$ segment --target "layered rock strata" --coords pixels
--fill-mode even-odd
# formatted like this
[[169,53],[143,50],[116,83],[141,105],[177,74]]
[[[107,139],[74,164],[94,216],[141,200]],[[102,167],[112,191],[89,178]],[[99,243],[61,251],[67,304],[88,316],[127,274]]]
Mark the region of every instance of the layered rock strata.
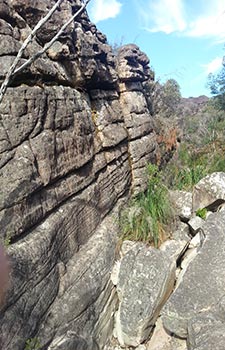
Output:
[[[88,19],[85,12],[68,27],[60,38],[47,52],[12,80],[0,106],[0,176],[2,189],[0,199],[0,223],[2,240],[9,245],[8,250],[11,263],[11,286],[0,316],[0,336],[2,349],[23,350],[28,339],[38,338],[43,349],[101,349],[112,329],[112,315],[116,307],[117,299],[109,276],[114,260],[118,229],[115,218],[116,214],[106,217],[116,206],[119,200],[138,188],[144,189],[146,184],[143,172],[146,162],[154,160],[157,147],[150,114],[141,83],[148,78],[148,58],[135,46],[124,47],[116,59],[105,38]],[[4,78],[22,43],[32,28],[54,3],[54,1],[29,1],[4,1],[0,4],[0,80]],[[61,8],[37,34],[22,56],[20,63],[24,62],[50,40],[64,22],[81,6],[81,1],[63,1]]]
[[151,72],[149,66],[149,61],[145,54],[142,53],[136,45],[128,45],[118,49],[117,62],[117,67],[119,78],[120,101],[122,108],[129,141],[128,146],[128,151],[130,155],[130,161],[135,191],[145,190],[147,178],[145,175],[146,162],[156,162],[157,150],[155,139],[155,134],[153,131],[153,120],[151,116],[145,89],[143,86],[144,81],[151,78]]

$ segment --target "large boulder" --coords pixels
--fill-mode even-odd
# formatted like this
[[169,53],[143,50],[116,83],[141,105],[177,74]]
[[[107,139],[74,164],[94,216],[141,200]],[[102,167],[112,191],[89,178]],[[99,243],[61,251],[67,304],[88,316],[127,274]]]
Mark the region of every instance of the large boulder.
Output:
[[225,173],[223,172],[216,172],[205,177],[196,184],[193,189],[193,211],[196,211],[197,209],[206,207],[211,210],[216,210],[221,204],[225,202]]
[[198,249],[197,255],[195,257],[188,266],[178,286],[167,302],[163,310],[163,318],[164,326],[171,332],[180,337],[186,338],[188,334],[188,322],[198,314],[211,310],[214,306],[220,302],[224,295],[225,267],[224,263],[225,257],[224,244],[225,246],[225,233],[224,229],[225,225],[225,218],[224,211],[220,213],[216,213],[211,215],[202,227],[202,235],[204,239]]
[[118,296],[120,301],[119,308],[116,317],[116,331],[119,342],[123,346],[137,346],[147,339],[152,329],[159,314],[161,308],[167,299],[173,288],[175,277],[175,263],[170,260],[166,254],[152,247],[148,247],[142,243],[138,243],[130,249],[121,262],[117,287]]

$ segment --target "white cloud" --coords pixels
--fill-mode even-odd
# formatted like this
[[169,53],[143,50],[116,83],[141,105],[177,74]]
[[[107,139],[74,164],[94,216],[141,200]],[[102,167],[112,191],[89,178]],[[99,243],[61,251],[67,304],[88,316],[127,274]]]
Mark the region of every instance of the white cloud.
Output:
[[211,61],[207,64],[203,64],[202,66],[205,70],[205,72],[207,75],[211,73],[215,73],[217,71],[221,68],[222,68],[222,66],[223,58],[219,57],[217,57]]
[[91,4],[89,8],[89,12],[91,20],[95,23],[97,23],[101,21],[106,20],[110,18],[114,18],[120,13],[122,5],[119,1],[115,0],[94,0],[89,4]]
[[144,0],[146,1],[138,0],[134,0],[138,9],[139,14],[142,25],[148,30],[152,32],[163,32],[167,34],[176,33],[184,36],[204,38],[212,38],[218,42],[225,42],[225,4],[224,0],[207,0],[201,1],[179,0]]
[[[152,32],[156,32],[160,31],[169,34],[175,31],[182,31],[186,28],[186,24],[184,20],[183,11],[183,7],[182,0],[159,0],[161,1],[150,0],[148,4],[148,9],[146,12],[146,4],[142,6],[142,9],[145,13],[145,26]],[[149,23],[152,23],[152,27],[149,29]]]
[[196,17],[195,20],[190,23],[189,28],[186,34],[192,37],[214,37],[217,42],[223,42],[225,39],[225,5],[224,0],[213,0],[207,8],[206,14]]

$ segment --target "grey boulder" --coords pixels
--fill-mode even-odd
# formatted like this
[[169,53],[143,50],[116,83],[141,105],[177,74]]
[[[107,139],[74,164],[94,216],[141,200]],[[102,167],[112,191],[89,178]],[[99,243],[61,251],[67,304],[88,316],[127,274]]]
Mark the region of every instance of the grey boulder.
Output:
[[224,263],[225,259],[225,252],[224,248],[225,244],[225,218],[224,211],[220,213],[216,213],[211,215],[202,227],[202,231],[205,237],[195,257],[187,267],[185,274],[182,276],[182,280],[166,304],[163,310],[163,322],[166,329],[178,336],[183,338],[187,338],[188,332],[188,322],[198,314],[206,311],[210,311],[214,305],[218,304],[224,295],[225,267]]
[[193,211],[195,211],[200,208],[208,207],[209,209],[213,210],[217,209],[218,206],[225,202],[225,173],[221,172],[215,172],[205,177],[196,184],[193,189]]
[[138,243],[130,249],[121,262],[120,270],[118,278],[117,291],[120,302],[118,311],[116,317],[116,322],[115,329],[119,343],[123,346],[132,346],[136,347],[147,339],[163,305],[173,289],[175,277],[175,263],[170,260],[167,254],[152,247],[148,247],[142,243]]

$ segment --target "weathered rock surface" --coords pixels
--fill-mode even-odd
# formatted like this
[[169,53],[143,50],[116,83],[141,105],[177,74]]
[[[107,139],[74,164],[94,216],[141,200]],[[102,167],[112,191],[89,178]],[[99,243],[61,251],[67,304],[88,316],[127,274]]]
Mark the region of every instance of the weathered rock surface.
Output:
[[188,225],[182,222],[178,222],[177,227],[176,226],[172,234],[172,238],[178,241],[184,241],[189,242],[191,238],[190,233],[190,231]]
[[[177,142],[176,129],[169,133],[167,141],[156,137],[151,103],[145,85],[152,77],[148,57],[135,45],[126,45],[119,49],[116,57],[104,36],[90,21],[84,11],[78,18],[67,27],[63,34],[46,53],[13,79],[0,106],[0,179],[1,183],[0,208],[1,239],[11,243],[8,248],[11,264],[11,285],[0,315],[0,347],[5,350],[24,350],[26,339],[39,338],[43,350],[102,350],[112,335],[114,316],[116,309],[116,334],[121,346],[136,346],[138,350],[171,350],[186,349],[186,342],[166,333],[162,326],[156,326],[152,341],[148,339],[163,305],[174,288],[176,262],[181,271],[174,291],[163,310],[163,321],[166,329],[178,336],[187,339],[189,350],[223,349],[225,325],[224,312],[224,280],[225,212],[211,215],[196,228],[190,219],[196,209],[205,207],[215,212],[225,201],[225,173],[215,173],[204,179],[195,186],[193,194],[179,191],[170,193],[176,205],[178,216],[191,227],[194,235],[201,226],[199,237],[192,241],[187,252],[182,256],[190,239],[187,224],[181,224],[173,235],[174,240],[163,245],[160,251],[141,244],[126,242],[121,251],[122,258],[111,272],[116,259],[118,227],[117,220],[117,207],[126,200],[129,193],[146,189],[147,179],[145,171],[146,163],[158,161],[159,151],[157,142],[165,142],[167,154],[173,152]],[[4,0],[0,5],[0,82],[4,78],[22,43],[35,25],[56,1],[32,0],[28,3],[23,0]],[[21,56],[20,65],[45,45],[55,34],[62,25],[81,6],[82,0],[63,1],[61,7],[37,34]],[[116,345],[109,349],[121,349]]]
[[215,309],[214,312],[207,312],[207,311],[202,314],[201,313],[188,322],[188,348],[191,350],[202,350],[207,349],[211,350],[216,349],[220,350],[224,349],[225,333],[225,319],[217,316],[216,311]]
[[186,222],[191,218],[192,212],[192,193],[190,192],[175,190],[169,192],[170,197],[176,209],[176,213],[180,218],[181,220]]
[[[7,349],[24,348],[25,341],[35,332],[42,345],[51,349],[61,349],[61,343],[65,346],[70,342],[74,347],[80,337],[91,344],[94,341],[103,345],[113,328],[111,315],[116,306],[117,299],[112,297],[115,292],[109,280],[110,274],[110,268],[113,264],[116,241],[116,228],[111,219],[107,218],[87,243],[78,252],[76,247],[77,243],[73,235],[73,231],[68,231],[69,220],[67,220],[67,230],[55,225],[54,215],[62,215],[63,209],[67,211],[65,205],[58,214],[53,214],[30,235],[11,246],[8,250],[11,260],[12,275],[10,293],[8,297],[8,302],[0,319],[2,348]],[[51,242],[51,250],[48,249],[47,242]],[[30,276],[30,279],[24,279],[24,276]],[[91,350],[92,346],[86,348]]]
[[170,332],[174,333],[178,336],[186,338],[188,334],[188,324],[196,315],[211,311],[215,305],[219,304],[224,297],[224,288],[225,272],[224,261],[225,257],[224,252],[225,237],[224,230],[225,220],[224,211],[210,216],[202,227],[205,238],[196,256],[188,266],[186,271],[182,278],[181,282],[169,299],[164,308],[163,315],[163,319],[164,325]]
[[147,350],[187,350],[187,346],[186,341],[182,339],[176,338],[167,333],[164,328],[162,322],[161,318],[159,318],[156,323],[156,325],[152,336],[149,342],[147,342],[146,347]]
[[147,97],[141,83],[150,78],[151,73],[148,65],[149,61],[146,55],[140,51],[136,45],[126,45],[118,50],[117,63],[119,79],[120,79],[119,89],[120,93],[120,101],[129,140],[129,146],[128,150],[130,157],[132,173],[133,185],[134,191],[146,190],[147,181],[145,168],[147,162],[155,162],[157,155],[157,148],[156,135],[153,126],[153,119],[150,114]]
[[139,50],[138,46],[133,44],[129,44],[121,47],[118,50],[117,67],[118,73],[120,77],[122,82],[142,82],[146,80],[151,77],[151,72],[149,66],[149,61],[148,57],[144,53]]
[[193,216],[188,222],[188,225],[190,229],[190,231],[193,236],[197,234],[201,229],[201,228],[203,225],[205,221],[201,217],[197,216]]
[[193,193],[193,211],[195,211],[200,208],[204,208],[206,207],[211,210],[217,210],[217,209],[221,204],[225,202],[225,173],[221,172],[217,172],[209,175],[199,181],[199,183],[194,186]]
[[[106,216],[112,211],[120,199],[136,188],[144,189],[146,184],[143,173],[146,162],[154,159],[157,146],[150,113],[141,84],[149,77],[149,60],[136,46],[125,47],[118,56],[123,62],[118,74],[117,60],[105,38],[89,20],[85,11],[64,32],[58,40],[48,51],[24,71],[18,74],[9,87],[0,106],[0,178],[2,191],[0,197],[0,217],[1,239],[10,241],[9,253],[12,267],[10,292],[0,315],[0,334],[2,349],[13,350],[23,350],[27,339],[38,337],[43,347],[49,350],[89,349],[102,348],[112,329],[112,318],[117,302],[114,288],[110,280],[110,273],[114,263],[117,228]],[[4,0],[0,6],[0,81],[5,76],[19,48],[31,29],[56,1],[37,0],[28,2],[23,0],[15,1]],[[21,59],[22,63],[51,39],[61,26],[81,5],[81,0],[65,1],[28,46]],[[136,99],[136,104],[126,107],[126,101],[130,103],[132,99]]]
[[195,349],[199,350],[208,349],[223,349],[224,347],[225,336],[224,331],[225,324],[224,309],[224,303],[225,299],[223,297],[218,304],[213,306],[210,310],[206,310],[202,313],[200,313],[188,322],[188,348],[192,350]]
[[122,346],[137,346],[147,339],[163,305],[171,292],[174,284],[175,276],[175,263],[164,253],[154,248],[148,247],[141,243],[137,243],[134,247],[130,249],[121,262],[117,287],[117,291],[120,303],[118,311],[116,315],[116,321],[115,325],[117,337],[119,342]]
[[185,240],[175,240],[171,239],[166,241],[161,245],[159,249],[163,252],[165,252],[169,257],[171,259],[176,263],[187,248],[188,244]]

